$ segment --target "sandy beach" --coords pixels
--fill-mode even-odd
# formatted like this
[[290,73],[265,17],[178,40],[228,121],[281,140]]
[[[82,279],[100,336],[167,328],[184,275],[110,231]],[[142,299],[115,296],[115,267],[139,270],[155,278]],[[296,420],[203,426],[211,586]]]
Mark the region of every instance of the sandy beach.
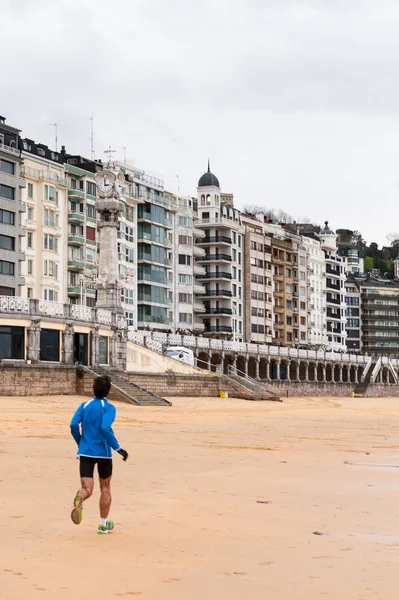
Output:
[[172,408],[138,408],[119,403],[115,433],[131,454],[126,464],[116,455],[114,468],[112,517],[116,524],[115,534],[97,537],[98,511],[98,484],[85,506],[82,525],[74,526],[70,519],[71,502],[78,485],[78,462],[75,457],[76,447],[69,433],[69,420],[82,397],[2,398],[0,500],[2,520],[0,579],[0,597],[9,600],[49,599],[68,600],[128,598],[188,600],[238,599],[305,600],[321,599],[392,600],[397,597],[397,557],[399,550],[398,482],[399,474],[399,399],[285,399],[284,403],[257,403],[228,399],[174,399]]

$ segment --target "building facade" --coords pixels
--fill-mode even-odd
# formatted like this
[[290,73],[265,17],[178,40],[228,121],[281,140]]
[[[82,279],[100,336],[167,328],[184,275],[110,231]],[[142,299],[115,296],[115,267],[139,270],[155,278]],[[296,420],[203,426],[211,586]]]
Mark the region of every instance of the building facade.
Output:
[[232,194],[222,194],[218,179],[210,170],[208,164],[208,171],[201,176],[198,183],[198,220],[196,224],[196,228],[203,230],[206,236],[196,242],[205,250],[205,254],[198,262],[205,267],[205,274],[196,276],[196,282],[204,285],[205,289],[203,295],[199,295],[205,306],[205,312],[203,316],[204,330],[205,335],[220,338],[230,337],[242,341],[244,337],[244,322],[243,301],[244,279],[244,260],[243,256],[244,248],[244,232],[239,211],[234,208]]
[[265,231],[263,223],[253,217],[242,215],[242,222],[244,229],[244,306],[245,328],[245,341],[260,344],[271,344],[273,339],[273,280],[271,248],[271,235]]
[[25,205],[21,199],[21,191],[25,186],[25,182],[21,175],[22,163],[19,146],[19,130],[6,124],[6,119],[0,116],[0,295],[9,296],[21,296],[25,282],[23,275],[23,264],[25,257],[23,250],[23,240],[25,236],[25,229],[22,222],[22,216],[25,211]]
[[22,197],[26,207],[23,223],[26,230],[26,235],[23,239],[24,248],[26,259],[22,266],[26,284],[22,296],[48,301],[67,302],[68,298],[67,262],[68,258],[68,238],[65,234],[68,230],[68,184],[65,172],[65,159],[62,154],[51,150],[44,144],[36,144],[32,139],[21,139],[22,156],[24,164],[22,171],[26,185],[22,192]]
[[346,276],[343,258],[338,255],[337,248],[337,235],[329,228],[327,220],[324,227],[320,233],[321,247],[325,255],[326,270],[325,274],[326,304],[326,317],[328,346],[335,350],[346,350],[346,315],[345,288]]
[[326,311],[326,300],[325,275],[326,269],[325,254],[321,247],[320,241],[316,235],[302,235],[302,242],[307,254],[308,286],[308,343],[313,346],[322,347],[327,345],[328,341],[327,334]]
[[346,328],[347,338],[346,342],[348,351],[353,352],[360,352],[362,349],[362,325],[361,302],[361,296],[359,283],[353,276],[348,278],[345,284],[346,319]]
[[368,275],[364,280],[359,282],[361,295],[362,337],[362,352],[369,354],[399,355],[399,281],[386,280]]

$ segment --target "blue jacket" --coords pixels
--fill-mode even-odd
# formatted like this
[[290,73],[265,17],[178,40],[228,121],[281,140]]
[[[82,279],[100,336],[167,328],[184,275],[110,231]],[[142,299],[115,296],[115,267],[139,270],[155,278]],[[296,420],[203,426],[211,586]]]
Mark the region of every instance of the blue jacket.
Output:
[[111,448],[116,451],[121,448],[114,434],[112,427],[116,414],[116,408],[105,399],[101,400],[96,397],[86,402],[82,403],[75,413],[71,421],[70,427],[72,435],[78,445],[78,456],[85,456],[97,458],[112,458],[112,452]]

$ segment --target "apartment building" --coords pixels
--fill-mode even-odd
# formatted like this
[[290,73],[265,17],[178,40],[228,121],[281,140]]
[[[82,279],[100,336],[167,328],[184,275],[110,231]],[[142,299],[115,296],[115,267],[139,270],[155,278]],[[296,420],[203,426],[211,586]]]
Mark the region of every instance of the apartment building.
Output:
[[9,296],[20,296],[24,285],[23,270],[23,264],[25,257],[23,250],[23,241],[25,233],[22,223],[22,215],[25,211],[25,205],[21,199],[21,191],[25,186],[25,181],[21,177],[21,168],[22,164],[19,146],[19,130],[6,124],[5,117],[0,116],[0,295]]
[[79,155],[66,154],[64,146],[61,151],[66,160],[65,171],[68,182],[68,209],[67,216],[68,226],[67,253],[68,301],[72,304],[81,304],[94,307],[96,300],[96,282],[98,271],[98,261],[99,239],[97,228],[96,194],[95,173],[103,168],[100,162],[93,161]]
[[337,235],[330,228],[327,220],[324,227],[320,233],[321,247],[325,254],[326,272],[325,288],[326,290],[326,318],[328,345],[337,350],[346,350],[346,314],[345,289],[346,275],[343,258],[338,255],[337,248]]
[[273,274],[273,314],[274,318],[273,327],[273,343],[280,345],[292,347],[296,341],[294,337],[294,322],[293,299],[298,297],[298,291],[294,297],[293,274],[294,260],[292,239],[286,238],[283,229],[280,235],[274,234],[271,241],[271,258]]
[[343,259],[346,273],[349,275],[351,274],[356,275],[360,275],[364,273],[364,259],[361,255],[360,251],[357,245],[351,242],[338,242],[338,253]]
[[328,342],[327,333],[326,310],[326,300],[325,277],[326,267],[325,258],[325,254],[321,247],[321,243],[316,234],[311,232],[302,236],[302,243],[306,251],[307,257],[308,283],[308,343],[313,346],[325,346]]
[[245,327],[245,341],[260,344],[271,344],[273,339],[273,281],[271,246],[271,235],[265,231],[263,223],[251,215],[242,215],[242,222],[244,229],[244,305]]
[[362,351],[370,354],[399,355],[399,282],[397,281],[383,279],[370,274],[362,280],[358,280],[361,294],[362,340]]
[[309,292],[307,262],[307,254],[306,249],[302,243],[300,236],[291,234],[293,254],[293,300],[292,304],[293,312],[293,331],[294,345],[306,345],[308,341],[308,332],[311,325],[311,319],[309,319],[309,309],[308,296]]
[[23,290],[24,297],[50,301],[67,302],[67,236],[64,235],[68,228],[67,214],[68,196],[68,184],[65,173],[65,158],[61,153],[53,151],[43,144],[37,143],[33,140],[27,138],[20,140],[24,165],[22,171],[27,186],[22,190],[22,197],[26,207],[23,223],[26,230],[26,235],[23,242],[26,259],[22,266],[26,284]]
[[360,352],[362,349],[362,326],[361,303],[361,297],[359,281],[353,276],[349,276],[345,284],[346,322],[346,328],[347,338],[346,343],[348,351],[353,352]]
[[205,237],[197,240],[197,244],[205,249],[205,256],[199,258],[198,262],[205,267],[205,274],[196,276],[196,282],[204,285],[205,289],[203,295],[199,294],[199,298],[203,299],[205,310],[203,321],[205,328],[205,334],[219,339],[227,337],[242,341],[244,337],[243,291],[244,287],[244,232],[239,211],[234,206],[232,194],[222,194],[218,178],[211,171],[208,163],[208,170],[200,177],[197,188],[198,198],[198,219],[195,227],[205,232]]

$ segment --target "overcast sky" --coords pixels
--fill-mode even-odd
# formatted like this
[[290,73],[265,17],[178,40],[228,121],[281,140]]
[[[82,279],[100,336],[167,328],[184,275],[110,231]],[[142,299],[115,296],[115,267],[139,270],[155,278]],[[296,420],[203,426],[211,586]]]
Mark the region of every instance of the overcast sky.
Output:
[[126,146],[128,159],[138,167],[164,178],[167,189],[177,192],[176,174],[180,176],[180,193],[195,195],[198,178],[205,169],[208,157],[224,191],[234,192],[236,205],[255,204],[284,209],[294,217],[307,217],[318,223],[328,219],[332,227],[360,229],[367,240],[385,243],[386,233],[399,230],[399,35],[399,1],[391,0],[94,0],[0,0],[0,33],[2,48],[0,111],[10,124],[23,129],[23,135],[54,147],[54,129],[49,124],[57,122],[59,145],[65,144],[69,152],[90,155],[90,113],[94,113],[96,158],[104,158],[104,151],[110,144],[121,160]]

